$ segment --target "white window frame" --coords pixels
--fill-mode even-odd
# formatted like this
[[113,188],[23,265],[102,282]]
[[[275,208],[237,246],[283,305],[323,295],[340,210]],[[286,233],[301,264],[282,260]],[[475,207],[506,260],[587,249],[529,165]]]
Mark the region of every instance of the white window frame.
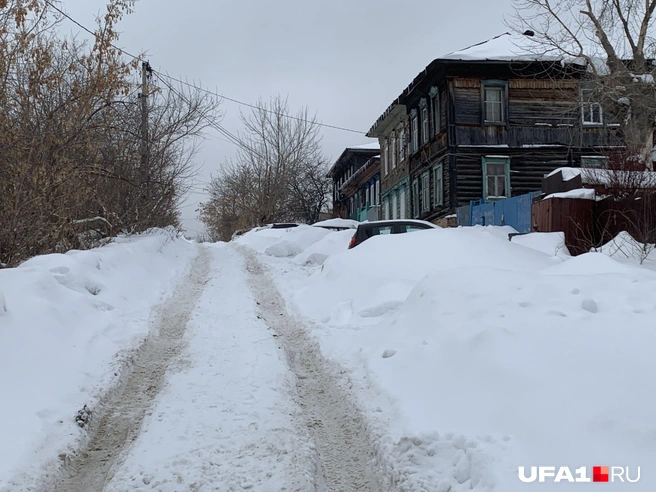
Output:
[[419,195],[420,191],[419,184],[419,178],[415,177],[412,182],[412,214],[414,218],[418,218],[420,216],[419,203]]
[[434,133],[436,135],[440,133],[442,127],[441,116],[441,109],[439,91],[438,87],[432,87],[429,94],[431,98],[431,105],[433,117]]
[[393,190],[392,195],[392,219],[396,220],[397,218],[398,220],[397,212],[398,214],[398,201],[397,192]]
[[399,139],[399,163],[403,162],[405,158],[405,128],[401,128],[398,133]]
[[429,112],[427,107],[423,107],[421,111],[422,119],[422,133],[421,137],[422,141],[422,145],[428,142],[430,138]]
[[[510,179],[510,158],[505,156],[486,156],[482,158],[483,191],[483,198],[487,200],[495,200],[509,198],[512,196]],[[493,164],[504,165],[504,176],[505,195],[491,195],[488,184],[487,164]],[[500,175],[495,175],[498,179]],[[498,181],[494,184],[498,186]]]
[[[586,94],[592,93],[594,90],[582,88],[581,91],[581,121],[584,126],[599,126],[603,125],[603,108],[599,102],[593,102],[588,98],[586,98]],[[594,119],[595,111],[595,107],[598,113],[598,121]],[[589,118],[585,117],[588,112]]]
[[440,163],[433,168],[433,198],[434,206],[437,207],[443,206],[444,202],[444,194],[443,171],[443,163]]
[[389,143],[387,139],[385,140],[384,149],[384,173],[386,176],[389,172]]
[[380,205],[380,179],[377,179],[375,182],[375,191],[374,189],[375,197],[375,203],[376,205]]
[[404,185],[403,184],[399,190],[399,210],[400,208],[399,217],[400,219],[404,219],[409,218],[405,215],[407,215],[406,205],[407,195],[406,186]]
[[421,177],[421,209],[422,213],[428,212],[431,210],[430,191],[430,175],[429,171],[425,171]]
[[395,134],[392,134],[391,139],[391,168],[392,170],[396,168],[397,151],[396,144],[397,140]]
[[411,153],[416,153],[419,149],[419,138],[418,117],[416,114],[416,110],[414,110],[414,114],[411,118],[411,140],[412,144]]

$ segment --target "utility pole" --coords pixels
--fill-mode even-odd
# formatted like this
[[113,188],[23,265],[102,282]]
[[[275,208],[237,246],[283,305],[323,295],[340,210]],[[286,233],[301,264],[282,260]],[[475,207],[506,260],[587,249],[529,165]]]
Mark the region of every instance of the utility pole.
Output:
[[147,202],[149,195],[149,150],[148,127],[148,97],[149,93],[148,86],[148,79],[153,73],[148,61],[142,63],[142,87],[139,96],[141,100],[141,152],[140,175],[140,181],[142,202]]

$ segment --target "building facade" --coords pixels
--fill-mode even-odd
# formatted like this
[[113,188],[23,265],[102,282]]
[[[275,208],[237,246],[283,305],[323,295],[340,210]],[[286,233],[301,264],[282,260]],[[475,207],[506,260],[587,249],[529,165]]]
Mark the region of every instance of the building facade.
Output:
[[380,177],[380,149],[377,143],[373,143],[360,146],[346,148],[331,168],[327,175],[333,182],[333,217],[347,218],[359,221],[370,220],[378,220],[380,216],[380,188],[381,184]]
[[[622,146],[618,124],[602,112],[600,105],[586,98],[586,88],[582,81],[586,67],[575,63],[565,63],[559,59],[546,59],[518,51],[522,38],[505,34],[486,42],[434,60],[410,84],[371,128],[367,136],[378,138],[381,146],[381,169],[384,211],[389,204],[390,216],[417,218],[438,223],[455,212],[457,207],[478,200],[492,201],[540,190],[543,176],[560,167],[603,166],[605,153]],[[389,167],[384,165],[389,154]]]

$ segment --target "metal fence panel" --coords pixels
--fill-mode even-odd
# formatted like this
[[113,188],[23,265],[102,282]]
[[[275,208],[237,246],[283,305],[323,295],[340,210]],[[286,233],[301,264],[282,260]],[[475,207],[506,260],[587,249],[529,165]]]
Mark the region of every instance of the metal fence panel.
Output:
[[477,201],[473,201],[470,205],[470,225],[497,225],[495,226],[507,225],[512,227],[521,233],[527,233],[531,231],[532,222],[531,217],[531,210],[533,198],[541,193],[539,191],[506,199],[487,203],[483,200]]

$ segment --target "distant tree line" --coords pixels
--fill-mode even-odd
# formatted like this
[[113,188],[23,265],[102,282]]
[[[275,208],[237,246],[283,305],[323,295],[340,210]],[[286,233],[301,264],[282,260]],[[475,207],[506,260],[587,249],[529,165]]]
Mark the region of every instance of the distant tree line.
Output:
[[58,27],[63,19],[53,0],[0,0],[0,266],[13,266],[34,255],[92,247],[118,234],[142,232],[150,228],[179,225],[178,204],[188,191],[191,176],[196,172],[193,161],[197,140],[205,129],[220,118],[218,100],[206,94],[156,82],[149,76],[147,92],[147,136],[144,140],[143,112],[139,71],[141,58],[132,59],[114,46],[118,40],[117,22],[132,11],[134,0],[109,0],[105,14],[97,20],[94,37],[89,44],[58,35]]
[[325,211],[329,202],[331,182],[326,176],[328,167],[322,155],[319,128],[316,118],[310,116],[306,108],[289,117],[288,101],[279,96],[266,103],[259,101],[250,113],[241,115],[245,131],[233,139],[238,146],[236,158],[227,161],[212,179],[208,187],[209,199],[200,206],[200,218],[212,240],[229,241],[235,232],[274,222],[293,221],[305,223],[312,223],[317,221],[321,212]]

